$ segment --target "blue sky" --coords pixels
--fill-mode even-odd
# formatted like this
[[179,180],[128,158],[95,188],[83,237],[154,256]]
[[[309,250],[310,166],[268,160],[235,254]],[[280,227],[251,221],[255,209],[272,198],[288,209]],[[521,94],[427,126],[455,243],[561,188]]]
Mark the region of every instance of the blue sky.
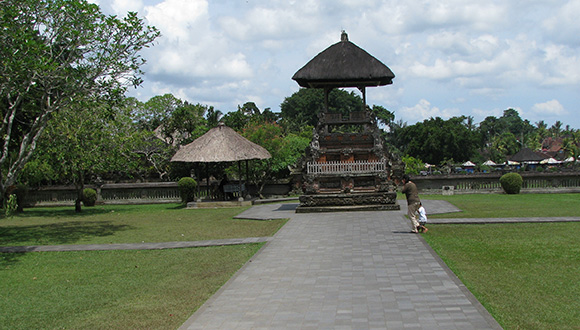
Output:
[[124,16],[127,11],[136,11],[148,24],[156,26],[162,34],[153,47],[142,52],[146,60],[144,84],[130,94],[144,102],[153,96],[169,93],[189,102],[211,105],[225,113],[249,101],[255,102],[260,109],[269,108],[277,112],[284,99],[300,89],[292,78],[293,74],[317,54],[338,41],[342,30],[347,32],[350,40],[387,65],[396,75],[392,85],[367,89],[367,103],[384,106],[395,113],[396,119],[412,124],[432,117],[473,116],[477,124],[488,116],[501,116],[504,109],[513,108],[533,124],[543,119],[549,126],[558,120],[574,128],[580,128],[580,20],[575,19],[580,10],[580,1],[532,0],[475,1],[469,0],[428,1],[322,0],[318,1],[236,0],[91,0],[100,5],[104,13]]

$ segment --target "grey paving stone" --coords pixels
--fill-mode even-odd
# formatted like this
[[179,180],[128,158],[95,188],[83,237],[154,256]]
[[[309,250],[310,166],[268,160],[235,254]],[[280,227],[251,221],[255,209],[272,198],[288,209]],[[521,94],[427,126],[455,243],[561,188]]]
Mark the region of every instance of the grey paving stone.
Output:
[[[296,214],[286,208],[282,210],[274,205],[260,205],[261,210],[254,210],[251,215],[269,218],[268,212],[291,219],[263,249],[183,325],[180,329],[253,329],[257,328],[338,329],[501,329],[498,325],[461,284],[430,251],[419,236],[409,233],[409,225],[402,211],[362,212],[315,214]],[[254,297],[247,301],[244,297]]]

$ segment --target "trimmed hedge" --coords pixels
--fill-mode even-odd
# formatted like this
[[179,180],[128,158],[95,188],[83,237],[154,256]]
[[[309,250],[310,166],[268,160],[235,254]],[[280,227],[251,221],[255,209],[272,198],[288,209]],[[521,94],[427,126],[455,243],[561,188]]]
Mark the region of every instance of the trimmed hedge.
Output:
[[189,177],[183,177],[178,181],[178,185],[182,201],[184,204],[195,200],[195,195],[196,191],[197,183],[193,178]]
[[95,206],[96,201],[97,199],[97,195],[96,190],[95,190],[91,188],[85,188],[83,191],[83,199],[82,201],[84,205],[88,207]]
[[522,187],[523,181],[523,179],[521,175],[517,173],[513,172],[511,173],[507,173],[501,176],[500,179],[500,183],[502,187],[506,194],[519,194]]

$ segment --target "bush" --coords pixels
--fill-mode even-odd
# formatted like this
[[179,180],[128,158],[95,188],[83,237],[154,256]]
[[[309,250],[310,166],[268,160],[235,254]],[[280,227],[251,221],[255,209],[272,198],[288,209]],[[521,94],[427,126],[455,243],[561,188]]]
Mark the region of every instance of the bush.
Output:
[[197,183],[193,178],[189,177],[183,177],[178,181],[178,185],[180,192],[182,203],[187,203],[193,201],[194,201],[197,184]]
[[17,197],[15,194],[11,194],[8,199],[6,203],[4,211],[4,215],[6,218],[11,217],[17,212]]
[[507,173],[500,177],[500,183],[505,193],[510,194],[518,194],[520,191],[523,183],[523,179],[521,175],[517,173],[511,172],[513,173]]
[[85,188],[83,191],[83,204],[88,207],[93,206],[95,205],[97,198],[97,194],[95,190],[91,188]]

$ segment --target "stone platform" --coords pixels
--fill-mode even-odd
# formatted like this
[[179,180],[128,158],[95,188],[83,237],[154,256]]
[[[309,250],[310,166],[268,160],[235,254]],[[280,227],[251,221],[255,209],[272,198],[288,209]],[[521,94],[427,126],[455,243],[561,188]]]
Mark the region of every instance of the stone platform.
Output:
[[396,192],[354,192],[352,193],[318,194],[306,194],[299,197],[300,205],[296,210],[296,213],[307,213],[345,211],[373,211],[396,210],[401,210],[396,198],[397,196]]

